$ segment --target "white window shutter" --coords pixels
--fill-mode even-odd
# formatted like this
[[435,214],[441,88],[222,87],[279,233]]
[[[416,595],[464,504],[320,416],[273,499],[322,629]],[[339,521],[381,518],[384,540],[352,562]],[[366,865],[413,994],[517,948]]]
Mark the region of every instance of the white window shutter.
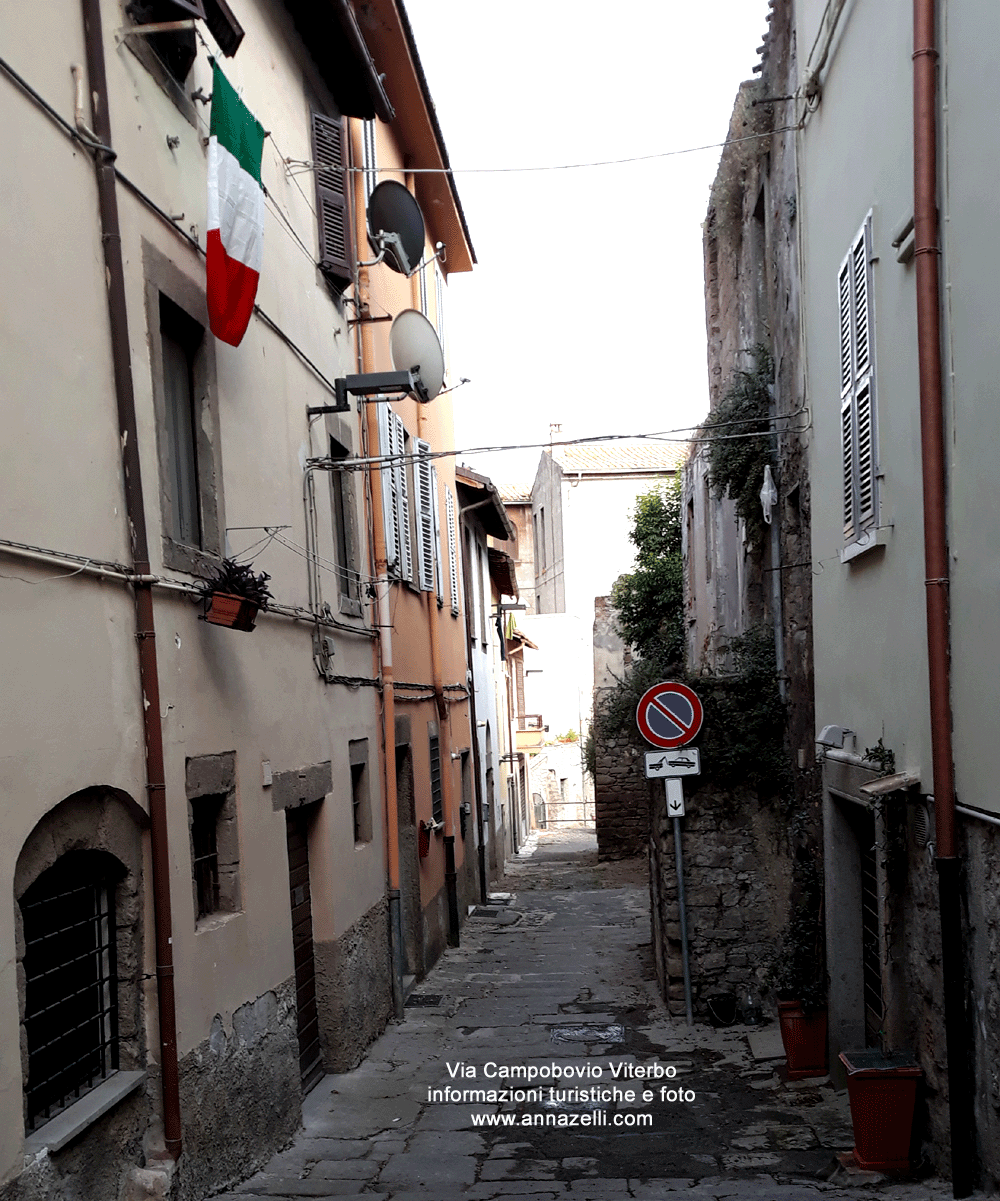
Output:
[[846,542],[853,537],[855,530],[855,496],[854,473],[855,456],[854,445],[854,412],[853,395],[849,393],[843,400],[841,411],[842,456],[843,498],[844,537]]
[[444,299],[445,288],[444,281],[439,267],[435,264],[435,304],[436,326],[439,339],[443,350],[445,345],[445,332]]
[[446,487],[446,515],[450,578],[450,594],[451,612],[456,615],[460,613],[459,598],[457,533],[455,501],[451,490]]
[[418,584],[421,591],[434,591],[435,586],[434,573],[434,511],[433,468],[429,457],[431,449],[429,442],[415,438],[414,443],[416,451],[415,465],[416,513],[417,520]]
[[857,539],[863,531],[876,524],[878,517],[876,419],[874,365],[874,320],[872,298],[872,217],[870,212],[854,239],[838,274],[842,461],[844,531],[845,542]]
[[433,512],[433,544],[435,589],[438,602],[442,606],[444,601],[443,584],[443,570],[441,550],[441,531],[439,505],[438,479],[436,470],[432,465],[431,471],[432,506]]
[[[395,485],[394,463],[389,462],[380,469],[384,531],[388,573],[396,577],[399,573],[399,524],[398,501]],[[387,403],[379,402],[377,406],[379,437],[379,454],[384,457],[392,456],[394,452],[394,441],[392,419],[395,415],[391,411]]]
[[875,480],[873,412],[871,380],[867,379],[856,391],[855,402],[856,451],[857,457],[857,516],[859,524],[869,523],[875,514]]
[[399,554],[399,577],[411,582],[413,578],[413,568],[407,464],[405,460],[405,428],[401,418],[390,410],[390,423],[392,451],[394,457],[392,471],[397,512],[397,530]]
[[839,323],[840,343],[840,391],[842,396],[850,390],[853,376],[852,333],[851,272],[849,261],[845,261],[840,270],[838,280]]

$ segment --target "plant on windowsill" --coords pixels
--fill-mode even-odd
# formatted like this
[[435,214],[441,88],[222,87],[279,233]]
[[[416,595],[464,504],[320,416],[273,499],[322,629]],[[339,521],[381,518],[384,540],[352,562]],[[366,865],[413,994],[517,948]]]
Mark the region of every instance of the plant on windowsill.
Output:
[[230,559],[223,559],[214,576],[203,584],[202,593],[206,604],[204,619],[210,623],[248,632],[254,629],[258,611],[267,608],[272,596],[268,584],[270,577],[267,573],[254,573],[251,564],[242,564]]

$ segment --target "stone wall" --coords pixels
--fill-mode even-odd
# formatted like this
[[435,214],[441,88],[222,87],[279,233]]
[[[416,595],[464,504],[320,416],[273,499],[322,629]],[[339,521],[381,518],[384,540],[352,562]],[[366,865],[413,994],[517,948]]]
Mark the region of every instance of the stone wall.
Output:
[[626,736],[613,737],[602,736],[596,750],[595,810],[599,859],[618,859],[645,853],[650,827],[650,784],[644,777],[644,752]]
[[[751,986],[760,1000],[762,978],[784,921],[791,882],[791,862],[784,819],[762,807],[754,796],[746,793],[722,793],[684,781],[687,815],[681,819],[682,843],[694,1014],[697,1020],[708,1019],[707,999],[717,993],[735,993],[739,1001],[742,991]],[[659,987],[673,1015],[685,1014],[681,933],[677,895],[674,820],[667,817],[662,783],[651,781],[652,831],[650,838],[650,878],[654,957]]]
[[316,987],[324,1068],[329,1072],[347,1071],[357,1065],[365,1050],[384,1029],[391,1013],[392,999],[388,906],[387,899],[383,898],[337,939],[315,944]]

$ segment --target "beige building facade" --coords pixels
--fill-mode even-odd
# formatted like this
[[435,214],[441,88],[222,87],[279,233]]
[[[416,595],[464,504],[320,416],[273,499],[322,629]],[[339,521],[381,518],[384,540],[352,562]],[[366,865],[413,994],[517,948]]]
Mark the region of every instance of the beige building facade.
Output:
[[[394,976],[422,974],[446,939],[447,921],[423,916],[442,907],[446,859],[438,837],[429,864],[420,859],[416,821],[432,808],[430,713],[450,727],[452,742],[469,746],[461,604],[398,576],[396,620],[414,631],[394,665],[415,703],[384,737],[386,571],[375,553],[383,518],[375,508],[381,470],[330,470],[333,464],[379,457],[364,403],[336,412],[335,379],[386,364],[388,324],[370,320],[421,307],[441,332],[447,274],[474,261],[456,193],[444,174],[413,189],[427,218],[428,266],[410,280],[381,265],[364,279],[365,143],[397,167],[406,155],[447,162],[404,10],[390,0],[355,9],[263,0],[125,6],[117,0],[58,1],[35,23],[7,2],[0,102],[12,138],[0,236],[10,277],[25,284],[0,300],[0,381],[6,436],[0,582],[7,702],[0,741],[5,816],[0,941],[13,950],[0,973],[0,1195],[7,1201],[42,1195],[106,1198],[172,1174],[178,1197],[199,1198],[251,1172],[297,1128],[302,1097],[321,1072],[352,1066],[401,1000]],[[211,56],[264,127],[265,246],[256,308],[238,348],[216,341],[207,327],[204,246]],[[227,555],[268,574],[273,600],[249,632],[209,624],[199,591]],[[394,401],[408,434],[438,448],[451,443],[448,397],[426,406]],[[411,747],[415,817],[388,821],[389,764],[404,763]],[[455,481],[445,469],[437,486],[439,583],[447,591],[461,561],[448,550],[447,500]],[[408,905],[409,941],[395,960],[390,910],[401,893]],[[433,666],[426,596],[443,627],[438,668]],[[454,822],[462,776],[444,747]],[[185,24],[142,34],[137,20]]]

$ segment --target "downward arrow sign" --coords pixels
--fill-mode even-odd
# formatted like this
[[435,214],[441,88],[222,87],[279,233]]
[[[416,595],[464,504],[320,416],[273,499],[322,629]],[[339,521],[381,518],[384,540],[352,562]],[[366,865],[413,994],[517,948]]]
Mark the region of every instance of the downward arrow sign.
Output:
[[665,783],[665,794],[668,812],[668,816],[678,818],[685,816],[685,808],[682,781],[678,778],[666,778]]

